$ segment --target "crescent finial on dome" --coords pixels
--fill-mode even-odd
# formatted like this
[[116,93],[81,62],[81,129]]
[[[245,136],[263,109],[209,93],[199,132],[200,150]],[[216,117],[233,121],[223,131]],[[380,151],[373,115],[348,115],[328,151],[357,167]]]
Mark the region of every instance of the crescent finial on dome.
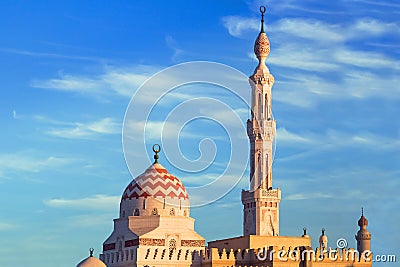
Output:
[[[154,163],[158,163],[159,155],[158,157],[158,153],[162,150],[161,149],[160,145],[156,144],[154,144],[152,148],[153,152],[155,153],[154,158],[155,162],[154,160]],[[156,148],[157,147],[159,148]]]

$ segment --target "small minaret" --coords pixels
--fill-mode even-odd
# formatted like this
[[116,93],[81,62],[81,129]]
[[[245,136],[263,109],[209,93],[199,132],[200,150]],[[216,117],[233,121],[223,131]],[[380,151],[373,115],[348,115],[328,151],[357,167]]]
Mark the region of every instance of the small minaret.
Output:
[[360,228],[355,237],[357,241],[357,249],[359,253],[361,253],[367,250],[370,250],[371,235],[369,231],[367,229],[368,224],[368,220],[364,217],[363,208],[362,209],[362,213],[361,217],[358,222],[358,224]]
[[244,216],[243,229],[244,236],[252,235],[271,236],[279,236],[279,205],[281,197],[281,193],[279,189],[273,189],[272,184],[272,174],[273,146],[276,130],[276,123],[272,115],[272,87],[274,83],[274,78],[265,63],[270,51],[270,44],[267,36],[264,30],[264,14],[266,10],[263,6],[260,9],[262,17],[261,22],[261,29],[255,42],[254,47],[254,52],[258,59],[258,64],[253,74],[249,77],[249,81],[251,88],[251,106],[252,110],[251,117],[247,122],[247,129],[250,145],[250,189],[242,191],[242,200]]
[[325,234],[325,230],[326,229],[322,228],[322,233],[319,239],[319,242],[321,254],[324,250],[327,250],[328,240],[327,236]]

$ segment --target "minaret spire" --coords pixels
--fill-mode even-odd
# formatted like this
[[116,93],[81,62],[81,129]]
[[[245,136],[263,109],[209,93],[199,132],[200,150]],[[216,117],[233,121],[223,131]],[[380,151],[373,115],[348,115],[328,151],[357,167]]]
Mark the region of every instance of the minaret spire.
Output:
[[260,33],[265,33],[264,30],[264,14],[266,11],[266,10],[265,6],[260,6],[260,11],[262,16],[261,21],[261,29]]
[[260,6],[261,18],[261,30],[256,39],[254,46],[254,52],[258,59],[259,63],[254,72],[249,78],[252,98],[251,104],[252,110],[251,118],[247,122],[247,131],[250,143],[250,189],[242,192],[242,202],[244,206],[244,235],[253,235],[274,236],[279,235],[279,204],[281,196],[280,189],[272,189],[272,174],[273,146],[276,130],[276,124],[272,114],[272,87],[274,82],[274,78],[265,63],[270,51],[270,43],[264,29],[264,14],[267,8]]
[[266,12],[266,8],[263,6],[260,7],[261,17],[261,28],[260,33],[259,33],[254,45],[254,52],[257,57],[259,61],[259,64],[256,69],[268,69],[265,64],[265,62],[270,52],[270,43],[266,34],[264,30],[264,13]]

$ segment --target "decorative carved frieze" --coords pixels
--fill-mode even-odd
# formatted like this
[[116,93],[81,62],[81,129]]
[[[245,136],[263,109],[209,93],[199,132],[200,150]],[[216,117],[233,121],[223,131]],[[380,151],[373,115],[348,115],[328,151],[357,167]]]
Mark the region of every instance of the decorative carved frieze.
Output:
[[264,33],[260,33],[255,42],[254,47],[254,52],[258,57],[261,56],[267,57],[269,55],[270,51],[270,44],[267,35]]
[[181,246],[190,247],[201,247],[205,246],[205,241],[203,240],[181,240]]
[[104,244],[103,247],[103,251],[114,250],[116,247],[116,243],[111,243],[109,244]]
[[164,246],[165,244],[165,239],[158,239],[144,238],[140,238],[139,241],[139,245],[154,246]]
[[129,247],[136,246],[139,244],[139,239],[131,239],[133,240],[129,240],[125,241],[125,247]]

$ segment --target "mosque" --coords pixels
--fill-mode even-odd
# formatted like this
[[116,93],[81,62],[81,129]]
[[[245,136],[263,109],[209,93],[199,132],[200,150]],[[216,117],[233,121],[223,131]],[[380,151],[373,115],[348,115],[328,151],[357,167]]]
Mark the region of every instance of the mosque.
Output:
[[140,175],[132,180],[123,192],[120,204],[119,218],[114,219],[114,229],[110,236],[103,242],[103,250],[98,259],[93,256],[93,249],[90,250],[90,256],[79,263],[76,267],[134,267],[138,266],[149,267],[251,267],[284,267],[298,266],[309,267],[363,267],[372,266],[372,254],[370,250],[371,235],[367,229],[368,222],[363,213],[358,222],[360,229],[355,237],[357,241],[357,250],[343,247],[334,249],[328,247],[328,239],[323,228],[319,241],[319,248],[311,249],[311,239],[304,228],[303,236],[279,236],[279,207],[282,191],[278,188],[274,189],[272,183],[272,164],[273,142],[276,132],[276,122],[272,115],[272,89],[274,78],[265,63],[270,51],[270,44],[263,25],[265,8],[261,7],[261,30],[256,39],[254,46],[254,52],[258,59],[258,66],[249,78],[252,94],[252,116],[247,122],[247,131],[250,143],[250,190],[242,190],[241,200],[243,205],[243,236],[208,242],[194,230],[194,220],[190,215],[190,207],[189,196],[183,184],[178,178],[171,174],[158,162],[160,149],[158,145],[153,146],[155,162]]

